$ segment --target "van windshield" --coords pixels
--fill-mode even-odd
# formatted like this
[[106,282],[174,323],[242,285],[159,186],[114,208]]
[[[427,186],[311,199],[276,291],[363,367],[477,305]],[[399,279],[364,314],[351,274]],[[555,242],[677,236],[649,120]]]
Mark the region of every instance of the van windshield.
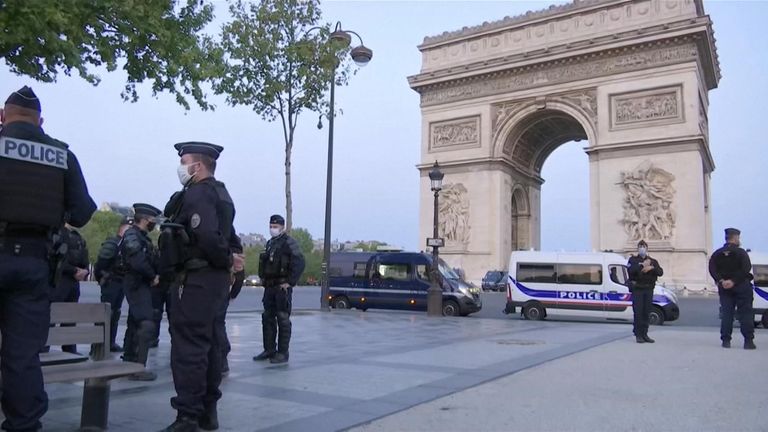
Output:
[[441,259],[439,261],[439,268],[442,275],[445,278],[453,280],[459,280],[460,278],[458,274]]

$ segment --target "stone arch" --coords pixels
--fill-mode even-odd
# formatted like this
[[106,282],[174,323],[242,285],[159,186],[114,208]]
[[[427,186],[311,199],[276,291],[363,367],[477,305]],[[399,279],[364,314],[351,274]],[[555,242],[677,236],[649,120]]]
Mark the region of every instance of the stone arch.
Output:
[[511,250],[525,250],[531,248],[531,242],[529,228],[530,224],[531,210],[527,191],[519,184],[513,187],[511,198],[511,209],[510,213],[511,217],[511,237],[510,242]]

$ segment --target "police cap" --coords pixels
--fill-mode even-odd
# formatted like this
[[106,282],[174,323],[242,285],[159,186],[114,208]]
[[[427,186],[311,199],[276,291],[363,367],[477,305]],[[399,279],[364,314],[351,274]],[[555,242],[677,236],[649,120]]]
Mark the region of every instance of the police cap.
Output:
[[4,104],[13,105],[33,110],[41,113],[41,105],[39,100],[31,88],[27,86],[25,86],[10,95]]
[[144,215],[152,217],[157,217],[162,213],[162,211],[151,205],[143,203],[136,203],[132,205],[136,215]]
[[270,224],[285,226],[285,220],[282,216],[278,215],[272,215],[270,218]]
[[175,144],[174,147],[178,152],[178,156],[182,156],[186,154],[201,154],[206,155],[215,160],[217,160],[223,150],[222,146],[204,142],[191,141],[193,142],[184,142]]
[[737,236],[741,234],[740,230],[739,230],[735,228],[726,228],[725,231],[725,235],[726,237]]

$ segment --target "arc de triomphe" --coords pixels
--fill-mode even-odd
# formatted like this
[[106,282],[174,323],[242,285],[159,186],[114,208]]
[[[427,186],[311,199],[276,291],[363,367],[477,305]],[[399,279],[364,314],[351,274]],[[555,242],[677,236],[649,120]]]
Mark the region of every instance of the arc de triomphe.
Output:
[[572,140],[586,140],[590,175],[590,237],[593,250],[633,251],[639,238],[648,240],[652,252],[665,266],[665,283],[698,291],[708,285],[707,255],[712,249],[709,181],[714,167],[708,144],[708,91],[717,87],[720,74],[711,20],[705,13],[702,0],[578,0],[572,3],[426,38],[421,46],[422,72],[409,78],[409,85],[421,95],[422,127],[420,226],[420,244],[432,233],[432,196],[427,175],[436,160],[445,174],[440,209],[440,230],[447,243],[440,254],[450,265],[463,268],[470,280],[479,280],[488,269],[505,269],[511,250],[540,248],[540,217],[541,169],[545,159],[559,146]]

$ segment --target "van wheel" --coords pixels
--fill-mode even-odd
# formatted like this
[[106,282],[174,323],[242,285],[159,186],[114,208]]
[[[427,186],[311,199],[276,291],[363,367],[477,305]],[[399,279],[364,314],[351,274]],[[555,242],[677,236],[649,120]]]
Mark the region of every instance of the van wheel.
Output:
[[460,315],[460,310],[459,306],[457,302],[453,300],[447,300],[443,302],[442,309],[442,316],[456,316]]
[[665,316],[663,311],[659,306],[654,306],[651,311],[649,315],[649,325],[663,325],[665,321]]
[[762,320],[761,321],[764,328],[768,329],[768,311],[765,311],[762,316]]
[[338,296],[340,297],[335,297],[332,301],[331,306],[335,309],[350,309],[350,303],[349,299],[345,296]]
[[546,314],[544,307],[538,303],[532,303],[523,307],[522,313],[525,318],[529,320],[543,320]]

